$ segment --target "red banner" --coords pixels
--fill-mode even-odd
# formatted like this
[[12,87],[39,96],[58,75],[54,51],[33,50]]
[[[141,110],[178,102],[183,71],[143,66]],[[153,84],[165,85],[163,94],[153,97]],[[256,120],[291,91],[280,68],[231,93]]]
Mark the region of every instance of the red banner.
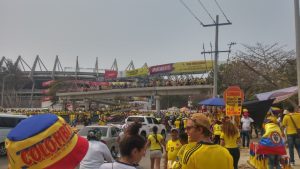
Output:
[[104,75],[105,79],[110,79],[117,78],[118,72],[114,70],[105,70],[105,71]]
[[54,83],[54,80],[49,80],[51,81],[42,82],[42,86],[44,87],[48,87],[49,86],[53,83]]
[[150,75],[162,73],[167,73],[172,71],[173,69],[173,64],[166,64],[162,65],[159,65],[150,67],[149,69]]

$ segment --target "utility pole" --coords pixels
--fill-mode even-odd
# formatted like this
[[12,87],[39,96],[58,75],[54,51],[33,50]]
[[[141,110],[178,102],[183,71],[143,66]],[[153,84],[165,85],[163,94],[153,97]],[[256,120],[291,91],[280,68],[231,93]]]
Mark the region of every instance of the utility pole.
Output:
[[218,82],[217,84],[218,78],[217,79],[218,71],[218,54],[221,52],[230,52],[228,51],[219,51],[218,46],[218,42],[219,26],[230,25],[233,23],[229,22],[229,21],[225,23],[219,23],[219,15],[216,15],[216,20],[214,24],[206,24],[208,25],[202,24],[203,27],[209,27],[214,26],[216,27],[215,38],[215,51],[207,52],[201,52],[201,54],[209,53],[213,53],[215,54],[214,59],[214,80],[213,93],[213,97],[217,97],[218,93],[217,95]]
[[300,24],[299,7],[299,0],[294,0],[295,19],[295,26],[296,48],[296,54],[297,70],[297,76],[298,92],[298,106],[300,106],[300,27],[299,23]]

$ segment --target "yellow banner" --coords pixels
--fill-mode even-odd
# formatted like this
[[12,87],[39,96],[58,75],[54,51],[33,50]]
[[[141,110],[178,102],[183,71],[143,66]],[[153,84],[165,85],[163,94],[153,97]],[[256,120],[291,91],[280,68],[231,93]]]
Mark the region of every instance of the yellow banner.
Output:
[[147,76],[149,71],[148,68],[149,67],[143,67],[141,68],[136,69],[132,70],[129,70],[124,73],[126,73],[126,77],[132,77],[143,76]]
[[173,69],[172,73],[181,73],[198,72],[204,72],[212,69],[213,67],[213,62],[212,60],[209,60],[205,61],[200,61],[182,62],[178,62],[173,64]]
[[240,115],[242,110],[241,101],[241,97],[239,96],[227,96],[226,101],[226,114],[227,116]]

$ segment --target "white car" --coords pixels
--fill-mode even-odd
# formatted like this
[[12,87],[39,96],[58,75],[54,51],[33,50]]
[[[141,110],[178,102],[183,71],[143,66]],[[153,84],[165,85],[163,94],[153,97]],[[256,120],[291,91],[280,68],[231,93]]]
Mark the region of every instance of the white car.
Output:
[[139,132],[139,134],[143,136],[145,138],[147,138],[148,135],[152,133],[152,128],[155,126],[159,127],[158,128],[158,133],[162,135],[165,139],[166,137],[166,130],[165,125],[159,123],[154,117],[148,116],[129,116],[125,119],[125,123],[128,124],[129,124],[133,122],[138,122],[142,123],[142,127]]
[[119,147],[117,141],[119,134],[121,131],[121,129],[115,126],[111,125],[99,126],[100,125],[95,125],[93,126],[86,126],[80,130],[79,131],[78,133],[79,135],[85,137],[83,138],[87,138],[88,132],[91,130],[100,130],[101,132],[101,141],[106,144],[111,152],[112,155],[115,159],[118,155],[119,151]]
[[18,123],[27,118],[27,116],[25,115],[17,115],[0,113],[0,156],[4,156],[6,155],[5,140],[8,134]]

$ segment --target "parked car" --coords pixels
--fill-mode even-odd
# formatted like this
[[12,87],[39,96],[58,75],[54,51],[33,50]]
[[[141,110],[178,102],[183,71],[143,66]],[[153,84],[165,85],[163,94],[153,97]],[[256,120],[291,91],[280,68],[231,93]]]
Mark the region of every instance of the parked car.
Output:
[[1,113],[0,116],[0,156],[4,156],[6,155],[5,140],[8,134],[18,123],[27,118],[27,116],[25,115],[19,115],[7,114]]
[[99,126],[100,125],[96,125],[92,126],[86,126],[79,131],[78,133],[79,135],[84,137],[85,139],[87,136],[89,131],[92,130],[100,130],[101,132],[101,141],[106,144],[111,152],[112,155],[115,159],[118,155],[119,151],[119,147],[117,141],[119,134],[121,131],[121,129],[115,126],[111,125]]
[[165,139],[166,137],[166,129],[164,124],[160,124],[157,119],[153,118],[155,117],[147,116],[128,116],[125,121],[127,125],[133,122],[141,122],[142,124],[142,126],[140,130],[139,129],[139,134],[143,136],[145,139],[151,132],[152,134],[152,128],[155,126],[159,127],[158,128],[158,133],[160,133]]

